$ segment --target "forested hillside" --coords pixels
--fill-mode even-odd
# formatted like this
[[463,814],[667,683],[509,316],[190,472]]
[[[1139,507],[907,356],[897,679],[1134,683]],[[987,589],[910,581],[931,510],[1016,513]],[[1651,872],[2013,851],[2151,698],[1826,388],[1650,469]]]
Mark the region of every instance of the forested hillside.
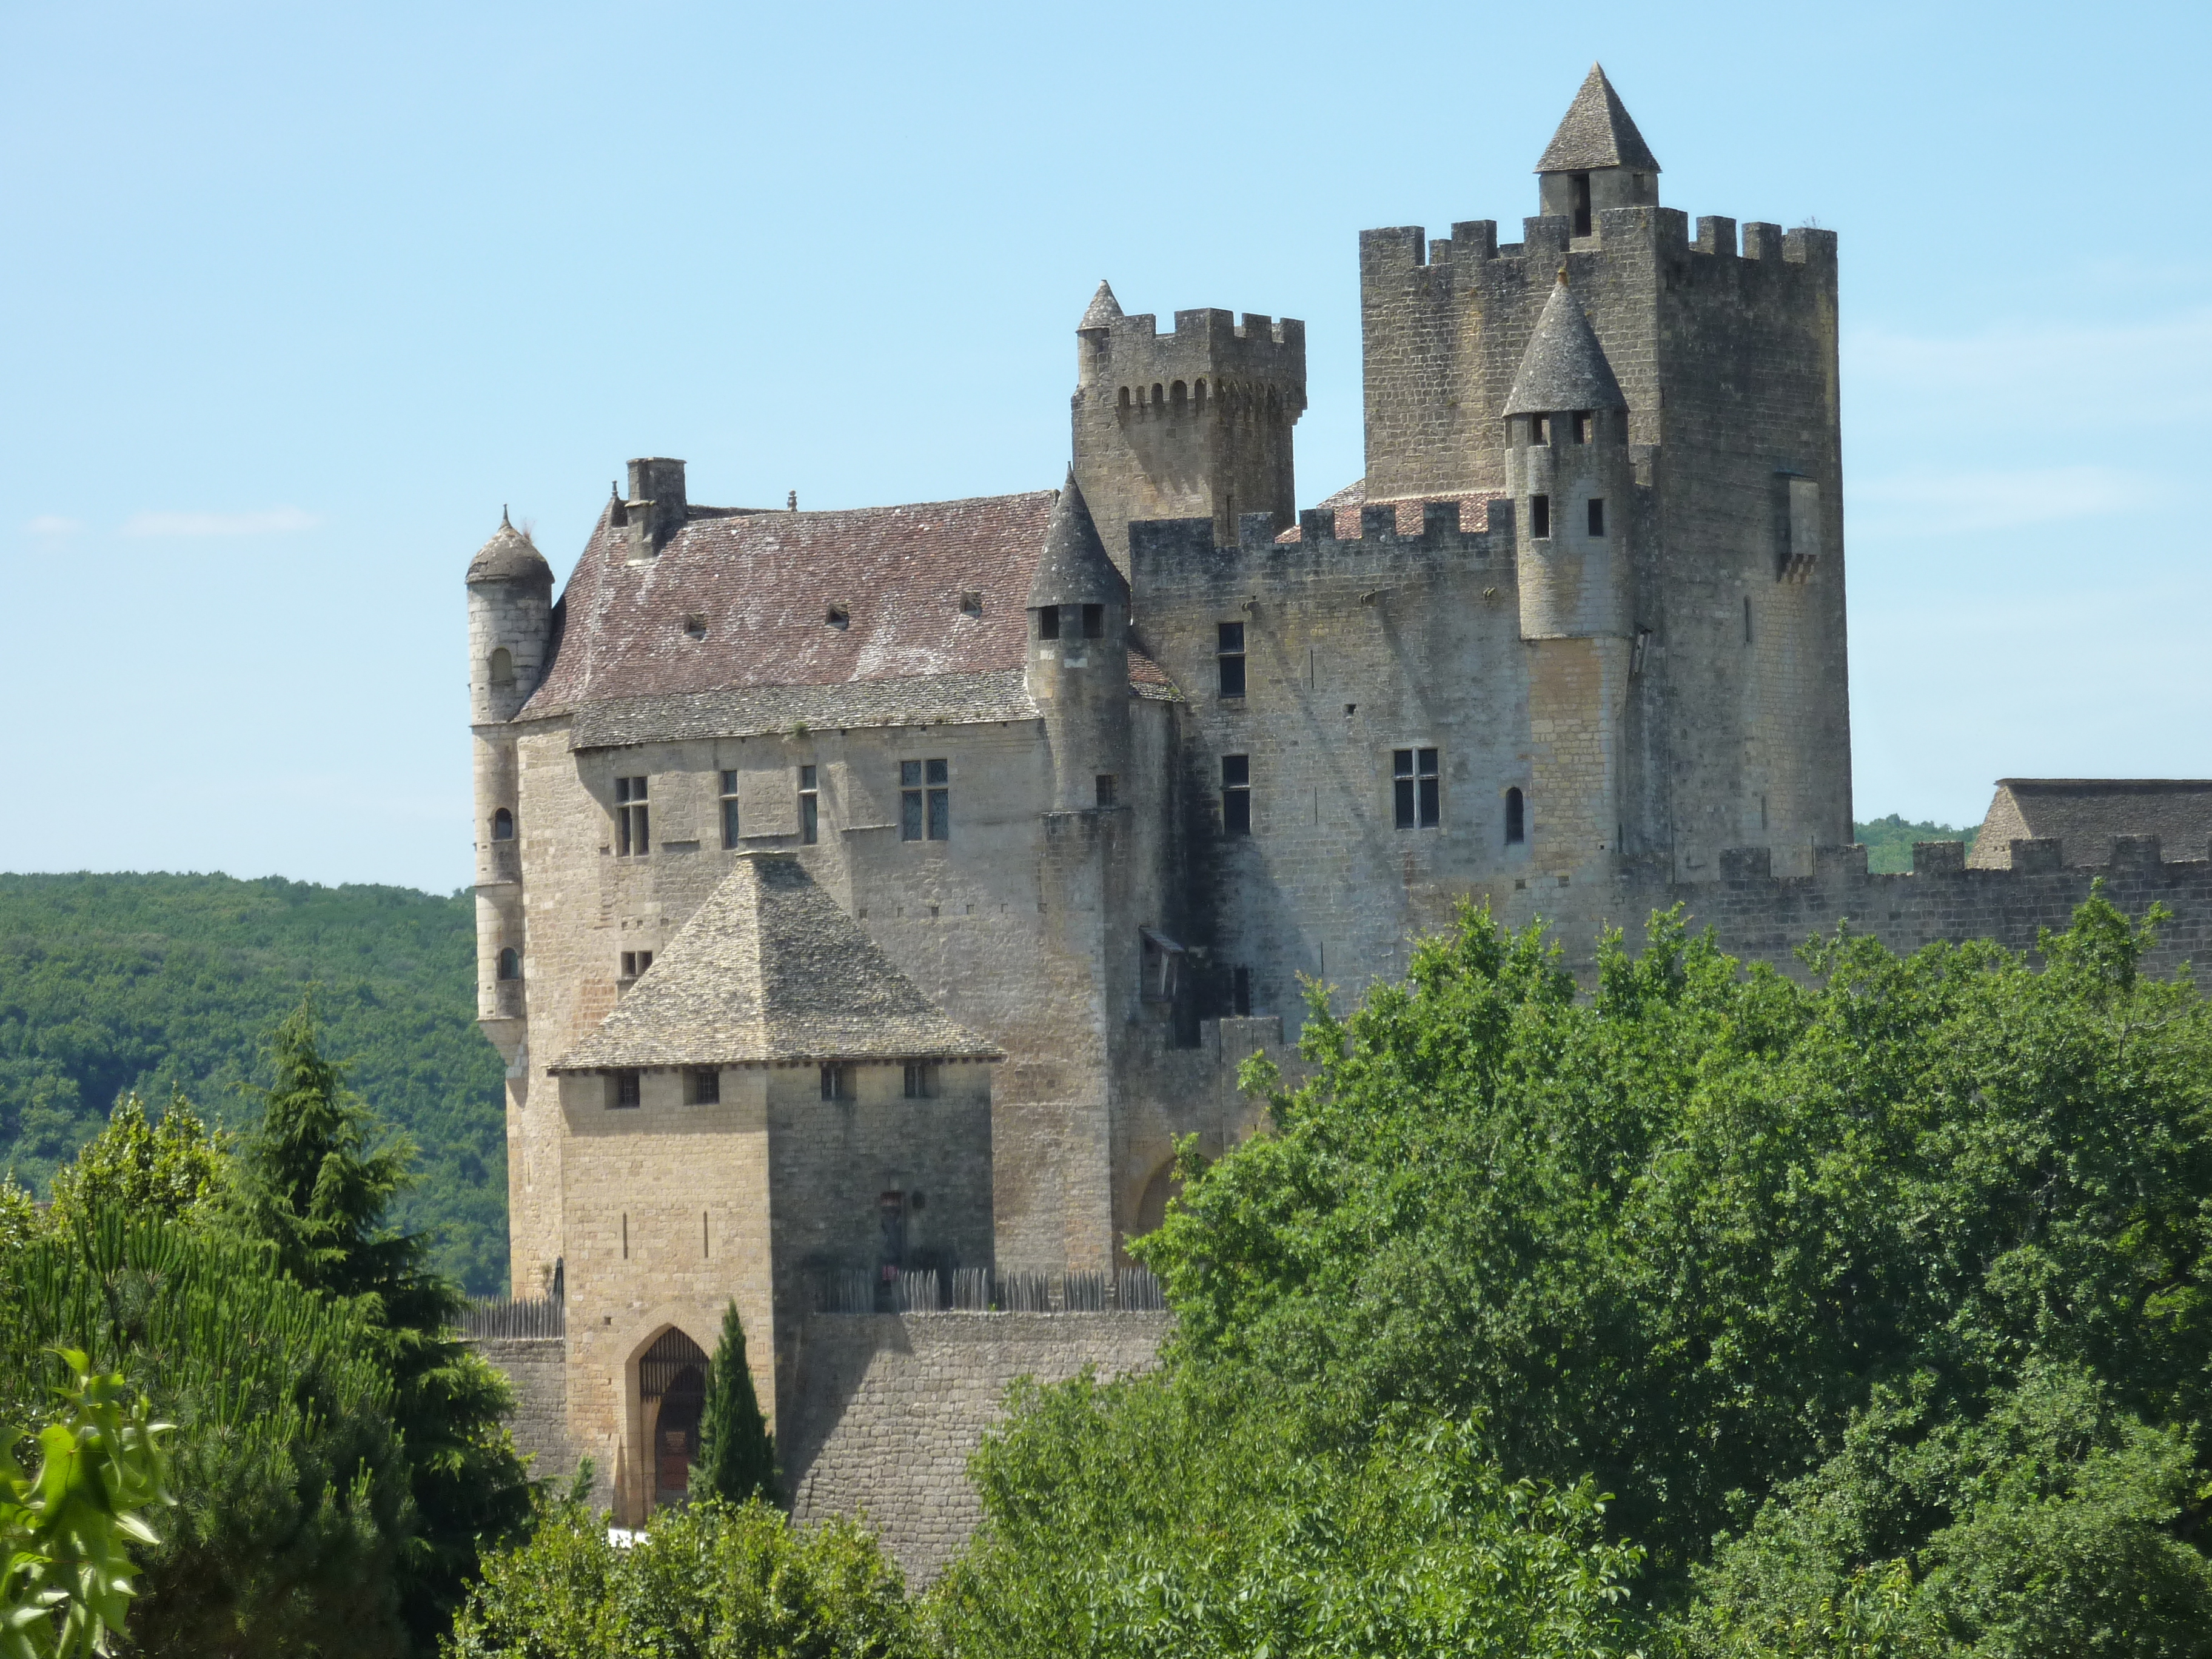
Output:
[[422,1180],[394,1208],[401,1225],[439,1230],[436,1265],[479,1294],[504,1288],[507,1254],[501,1061],[474,1024],[472,902],[385,886],[338,886],[196,874],[0,875],[0,1168],[39,1188],[100,1127],[118,1093],[136,1088],[155,1110],[179,1087],[212,1122],[256,1122],[260,1102],[242,1089],[265,1081],[262,1049],[272,1026],[313,983],[328,1054],[349,1061],[349,1084],[420,1146]]
[[1911,849],[1915,841],[1962,840],[1971,852],[1979,826],[1960,829],[1929,822],[1912,823],[1893,812],[1884,817],[1854,824],[1854,839],[1869,848],[1868,866],[1870,873],[1904,873],[1911,870]]

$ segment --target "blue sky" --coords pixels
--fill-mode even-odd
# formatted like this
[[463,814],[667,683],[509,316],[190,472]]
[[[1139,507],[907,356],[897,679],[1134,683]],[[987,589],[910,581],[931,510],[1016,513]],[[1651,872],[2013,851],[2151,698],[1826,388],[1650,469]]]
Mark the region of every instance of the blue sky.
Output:
[[1302,505],[1360,474],[1357,232],[1534,212],[1533,161],[1593,58],[1601,58],[1663,165],[1662,199],[1686,211],[1833,227],[1842,236],[1846,475],[1857,811],[1976,821],[1998,775],[2212,775],[2203,485],[2212,417],[2212,217],[2201,210],[2209,8],[1955,5],[714,6],[15,5],[0,12],[8,258],[0,276],[0,671],[14,809],[0,820],[0,869],[206,869],[453,888],[470,872],[461,571],[508,502],[564,574],[627,456],[686,456],[696,501],[824,507],[975,495],[1056,483],[1065,465],[1073,323],[1102,274],[1132,311],[1220,305],[1307,320],[1312,405],[1297,435]]

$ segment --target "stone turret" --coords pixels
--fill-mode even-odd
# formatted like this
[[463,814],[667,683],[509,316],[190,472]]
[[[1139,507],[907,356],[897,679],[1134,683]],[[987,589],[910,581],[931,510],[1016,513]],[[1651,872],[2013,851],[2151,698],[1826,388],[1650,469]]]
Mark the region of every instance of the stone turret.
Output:
[[1585,237],[1595,233],[1597,214],[1610,208],[1657,206],[1658,164],[1600,65],[1595,64],[1535,168],[1540,179],[1540,213],[1568,218],[1571,236]]
[[552,571],[528,537],[514,528],[503,510],[501,527],[471,561],[466,577],[469,626],[471,722],[474,730],[473,761],[479,964],[479,1017],[504,1053],[520,1046],[524,1006],[519,781],[514,738],[506,727],[538,686],[546,666],[551,636]]
[[1048,525],[1046,544],[1028,594],[1029,625],[1026,685],[1043,711],[1054,775],[1054,811],[1077,811],[1115,804],[1115,783],[1126,771],[1129,729],[1127,641],[1130,588],[1104,546],[1072,467]]

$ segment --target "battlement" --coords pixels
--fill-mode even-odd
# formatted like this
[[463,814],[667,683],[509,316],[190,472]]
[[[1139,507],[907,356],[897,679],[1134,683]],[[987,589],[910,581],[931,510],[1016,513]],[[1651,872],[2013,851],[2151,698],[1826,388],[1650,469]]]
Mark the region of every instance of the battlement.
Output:
[[1209,519],[1138,520],[1129,526],[1132,586],[1140,592],[1212,575],[1224,579],[1261,574],[1274,579],[1448,562],[1492,571],[1500,583],[1511,583],[1515,544],[1513,504],[1509,499],[1488,500],[1486,525],[1478,531],[1462,527],[1461,503],[1454,499],[1422,503],[1421,529],[1413,533],[1401,532],[1397,503],[1363,506],[1358,537],[1340,536],[1337,509],[1323,507],[1300,513],[1297,534],[1278,534],[1271,514],[1242,514],[1235,542],[1219,544]]
[[1202,308],[1176,312],[1172,332],[1160,333],[1152,313],[1123,316],[1088,332],[1096,343],[1082,354],[1083,380],[1129,410],[1165,407],[1186,399],[1194,406],[1219,397],[1224,388],[1265,387],[1282,406],[1302,411],[1305,406],[1305,328],[1302,320],[1252,313],[1237,314],[1225,309]]
[[1742,223],[1740,253],[1737,220],[1720,216],[1700,216],[1695,240],[1689,237],[1687,216],[1678,209],[1640,206],[1603,210],[1595,216],[1593,235],[1574,238],[1565,216],[1534,216],[1524,219],[1522,242],[1499,244],[1496,221],[1455,222],[1449,239],[1430,242],[1422,226],[1390,227],[1364,231],[1359,239],[1363,276],[1448,266],[1480,266],[1502,261],[1553,268],[1562,258],[1601,257],[1609,250],[1626,246],[1665,254],[1698,254],[1833,270],[1837,257],[1836,232],[1808,225],[1785,231],[1779,225],[1757,221]]

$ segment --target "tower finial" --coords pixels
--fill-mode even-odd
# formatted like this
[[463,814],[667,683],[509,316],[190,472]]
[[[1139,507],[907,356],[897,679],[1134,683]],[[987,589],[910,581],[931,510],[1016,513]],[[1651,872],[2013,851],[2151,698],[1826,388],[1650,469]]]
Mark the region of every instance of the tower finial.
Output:
[[1103,278],[1078,326],[1079,331],[1110,326],[1111,322],[1122,317],[1124,313],[1108,282]]
[[1661,168],[1599,64],[1595,63],[1535,168],[1538,173],[1590,172],[1605,169],[1626,168],[1656,174]]
[[509,515],[508,504],[502,503],[502,528],[512,528]]
[[1562,260],[1558,268],[1556,280],[1559,286],[1565,287],[1569,286],[1569,266],[1567,261]]

